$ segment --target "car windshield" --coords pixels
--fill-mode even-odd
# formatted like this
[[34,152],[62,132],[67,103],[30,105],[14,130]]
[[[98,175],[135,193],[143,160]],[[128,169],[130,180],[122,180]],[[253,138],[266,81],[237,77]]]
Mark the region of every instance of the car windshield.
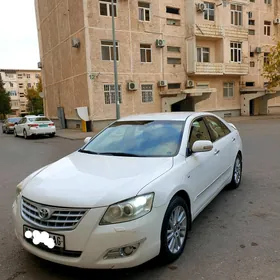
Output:
[[178,152],[180,147],[184,125],[184,121],[156,121],[153,120],[149,121],[119,121],[114,123],[97,136],[90,141],[84,148],[78,151],[91,154],[102,154],[116,156],[153,157],[170,157],[175,156]]
[[8,121],[9,123],[13,123],[17,122],[22,118],[9,118]]

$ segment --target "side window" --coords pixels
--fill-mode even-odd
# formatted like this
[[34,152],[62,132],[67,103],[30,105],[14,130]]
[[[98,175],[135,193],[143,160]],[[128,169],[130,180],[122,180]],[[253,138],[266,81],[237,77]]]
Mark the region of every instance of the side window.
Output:
[[27,119],[25,118],[24,117],[21,121],[21,125],[22,124],[26,123]]
[[225,124],[224,124],[219,120],[215,117],[209,116],[210,117],[205,117],[205,120],[209,129],[211,136],[213,142],[214,142],[227,135],[231,132],[230,131],[226,126]]
[[188,147],[191,149],[195,141],[202,140],[210,140],[211,142],[211,138],[210,136],[207,128],[202,118],[194,121],[192,124],[189,141],[189,143]]

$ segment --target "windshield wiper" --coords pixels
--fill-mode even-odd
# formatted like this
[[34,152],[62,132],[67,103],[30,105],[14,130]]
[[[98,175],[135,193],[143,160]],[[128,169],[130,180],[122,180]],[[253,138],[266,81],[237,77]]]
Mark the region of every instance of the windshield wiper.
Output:
[[78,151],[82,153],[93,154],[98,155],[99,153],[93,151],[81,149]]
[[102,152],[104,153],[99,153],[99,155],[106,155],[119,156],[134,157],[145,157],[140,155],[128,153],[118,152]]

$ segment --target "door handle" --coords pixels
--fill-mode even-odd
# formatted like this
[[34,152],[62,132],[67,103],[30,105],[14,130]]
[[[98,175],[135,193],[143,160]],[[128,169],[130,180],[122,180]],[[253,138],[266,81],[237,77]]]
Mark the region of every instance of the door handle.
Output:
[[220,150],[215,150],[214,155],[215,155],[219,154]]
[[234,142],[236,140],[233,136],[232,141]]

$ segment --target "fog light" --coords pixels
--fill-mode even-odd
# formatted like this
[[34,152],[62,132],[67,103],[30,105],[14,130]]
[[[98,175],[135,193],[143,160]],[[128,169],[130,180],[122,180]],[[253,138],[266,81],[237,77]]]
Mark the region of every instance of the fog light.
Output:
[[104,259],[111,259],[127,257],[133,255],[137,250],[141,244],[142,243],[147,239],[145,238],[135,243],[126,245],[122,247],[116,248],[111,249],[105,254]]

